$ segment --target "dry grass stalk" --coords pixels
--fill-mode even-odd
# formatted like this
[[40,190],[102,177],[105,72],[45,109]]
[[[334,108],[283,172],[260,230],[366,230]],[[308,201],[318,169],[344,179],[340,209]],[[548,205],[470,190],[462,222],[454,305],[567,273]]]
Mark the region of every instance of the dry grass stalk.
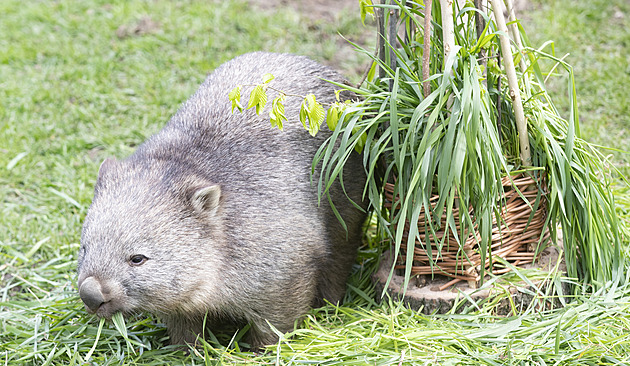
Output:
[[455,45],[454,24],[453,21],[453,0],[440,0],[441,15],[442,21],[442,28],[444,44],[444,60],[446,61],[451,51],[454,49]]
[[[510,40],[507,35],[508,31],[503,13],[500,11],[494,11],[495,20],[499,29],[503,34],[499,34],[502,56],[507,76],[510,91],[509,92],[513,103],[519,139],[522,165],[527,166],[531,166],[531,151],[527,128],[527,123],[525,119],[521,95],[513,59],[513,55],[511,49]],[[492,0],[493,9],[501,9],[501,5],[500,0]]]
[[422,66],[423,82],[423,94],[425,98],[431,93],[430,82],[428,79],[430,76],[430,59],[431,39],[430,41],[431,33],[432,5],[432,1],[425,2],[424,21],[424,26],[423,30],[424,32],[423,43],[424,41],[423,50]]

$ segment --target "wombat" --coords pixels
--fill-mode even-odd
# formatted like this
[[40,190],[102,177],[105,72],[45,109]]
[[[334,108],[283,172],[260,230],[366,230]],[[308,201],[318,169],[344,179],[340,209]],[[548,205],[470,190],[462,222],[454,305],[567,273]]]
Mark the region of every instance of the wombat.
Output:
[[[331,189],[331,198],[348,228],[344,229],[325,198],[318,204],[316,189],[311,180],[312,159],[320,145],[331,133],[323,130],[314,138],[298,123],[285,122],[284,132],[270,126],[268,112],[257,116],[253,110],[232,113],[228,92],[238,84],[257,84],[266,72],[274,75],[273,87],[284,92],[303,95],[314,93],[321,102],[334,102],[336,87],[320,78],[342,82],[339,74],[302,56],[256,52],[240,56],[217,68],[160,132],[151,137],[125,160],[106,159],[100,166],[93,200],[83,225],[78,263],[78,289],[87,311],[109,319],[115,312],[130,314],[145,311],[158,315],[164,321],[172,344],[192,343],[204,332],[203,324],[211,326],[221,323],[249,324],[248,341],[253,348],[277,342],[277,337],[267,322],[282,332],[292,331],[295,322],[313,306],[340,301],[362,236],[362,225],[366,217],[362,194],[366,178],[360,155],[353,152],[345,165],[343,189],[337,182]],[[297,118],[301,98],[286,98],[285,115]],[[278,94],[269,89],[269,100]]]

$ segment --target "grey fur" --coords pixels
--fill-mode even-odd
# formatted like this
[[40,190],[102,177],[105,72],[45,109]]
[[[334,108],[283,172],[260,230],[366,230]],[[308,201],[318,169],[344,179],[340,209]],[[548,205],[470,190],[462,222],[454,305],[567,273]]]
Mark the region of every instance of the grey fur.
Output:
[[[227,93],[237,84],[257,84],[264,73],[276,75],[271,85],[281,90],[302,95],[313,93],[323,102],[333,102],[335,87],[319,78],[341,81],[341,77],[333,71],[304,57],[260,52],[240,56],[217,68],[160,132],[150,138],[131,156],[124,161],[106,160],[100,168],[93,201],[84,222],[78,266],[78,289],[88,311],[109,318],[118,310],[126,314],[148,311],[161,317],[167,327],[172,343],[194,342],[206,315],[209,324],[226,321],[252,324],[248,339],[254,347],[275,342],[277,338],[268,326],[267,321],[282,332],[293,330],[294,323],[312,306],[321,305],[324,299],[334,302],[341,300],[345,292],[345,284],[361,238],[361,227],[366,214],[352,205],[339,186],[333,186],[332,198],[349,228],[344,230],[326,203],[317,206],[316,190],[310,182],[311,161],[318,147],[329,134],[324,127],[316,138],[311,138],[298,122],[285,123],[285,132],[269,127],[268,106],[260,117],[252,110],[231,114]],[[365,177],[359,155],[353,154],[344,173],[345,191],[354,202],[360,202]],[[288,98],[285,105],[287,117],[298,116],[299,98]]]

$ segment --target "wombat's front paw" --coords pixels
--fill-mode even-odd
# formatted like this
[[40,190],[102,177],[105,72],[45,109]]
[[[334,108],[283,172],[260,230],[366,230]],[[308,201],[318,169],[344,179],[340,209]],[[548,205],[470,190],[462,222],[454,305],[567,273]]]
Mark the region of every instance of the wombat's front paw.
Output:
[[253,323],[252,326],[247,335],[246,338],[250,345],[250,350],[254,352],[258,352],[266,346],[269,346],[277,343],[279,339],[278,335],[275,333],[273,331],[266,322],[262,323]]

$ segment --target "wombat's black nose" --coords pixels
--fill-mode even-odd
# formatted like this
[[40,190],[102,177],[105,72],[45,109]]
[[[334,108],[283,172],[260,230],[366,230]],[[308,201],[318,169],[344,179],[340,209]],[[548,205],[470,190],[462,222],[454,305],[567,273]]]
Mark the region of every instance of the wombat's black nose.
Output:
[[98,280],[93,277],[87,277],[83,282],[80,287],[79,292],[81,298],[84,303],[91,312],[96,312],[99,308],[105,301],[104,294],[103,296],[101,285]]

